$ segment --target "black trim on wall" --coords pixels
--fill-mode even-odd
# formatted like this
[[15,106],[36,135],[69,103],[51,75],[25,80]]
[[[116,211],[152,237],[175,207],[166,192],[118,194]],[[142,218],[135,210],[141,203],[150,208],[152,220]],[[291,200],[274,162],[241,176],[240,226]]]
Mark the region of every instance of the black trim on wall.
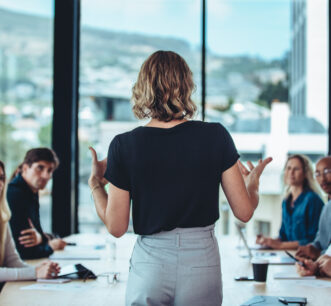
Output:
[[55,0],[54,35],[54,59],[53,111],[52,146],[60,160],[60,167],[54,172],[52,196],[52,228],[53,232],[63,236],[78,232],[78,168],[79,164],[78,157],[78,110],[79,62],[79,46],[80,24],[80,0]]
[[204,122],[205,118],[205,114],[206,94],[206,0],[202,0],[202,53],[201,82],[201,87],[202,92],[201,92],[202,119]]
[[330,0],[328,2],[328,48],[328,58],[329,62],[328,77],[328,86],[329,84],[328,93],[328,100],[329,104],[328,115],[329,113],[328,120],[329,125],[328,128],[328,155],[331,155],[331,123],[330,125],[331,119],[331,82],[330,78],[331,64],[330,45],[331,37],[331,18],[330,20],[331,14],[331,9]]

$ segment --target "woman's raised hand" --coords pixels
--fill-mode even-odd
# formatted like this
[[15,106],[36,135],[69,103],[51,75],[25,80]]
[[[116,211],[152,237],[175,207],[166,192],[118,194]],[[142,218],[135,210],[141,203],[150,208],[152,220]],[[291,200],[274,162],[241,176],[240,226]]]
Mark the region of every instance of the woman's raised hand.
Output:
[[249,170],[242,164],[240,160],[237,161],[241,173],[245,182],[247,189],[258,189],[260,177],[264,170],[267,165],[268,164],[272,161],[272,157],[269,157],[263,160],[259,159],[257,166],[254,166],[251,161],[247,161],[247,163]]
[[90,177],[88,181],[90,187],[92,188],[98,184],[103,186],[107,184],[109,182],[104,178],[104,174],[106,170],[107,166],[107,158],[103,159],[104,160],[99,161],[97,157],[97,154],[93,147],[89,147],[90,152],[91,150],[92,159],[91,172]]

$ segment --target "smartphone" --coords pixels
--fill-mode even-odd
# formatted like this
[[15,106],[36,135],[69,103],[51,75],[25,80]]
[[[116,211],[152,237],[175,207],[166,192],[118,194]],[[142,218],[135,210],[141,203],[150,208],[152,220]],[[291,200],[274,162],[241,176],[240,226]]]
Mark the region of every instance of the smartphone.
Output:
[[277,299],[281,302],[285,304],[289,304],[293,303],[302,305],[306,305],[307,303],[307,298],[303,297],[280,297]]
[[245,276],[241,276],[239,277],[235,277],[235,281],[254,281],[254,278],[252,277]]

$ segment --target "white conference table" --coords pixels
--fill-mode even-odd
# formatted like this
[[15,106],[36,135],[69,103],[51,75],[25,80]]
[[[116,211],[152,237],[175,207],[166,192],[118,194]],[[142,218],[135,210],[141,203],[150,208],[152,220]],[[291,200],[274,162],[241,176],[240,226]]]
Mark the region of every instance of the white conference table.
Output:
[[[106,260],[107,250],[100,250],[101,260],[55,260],[62,265],[81,263],[97,274],[108,272],[120,272],[119,282],[115,284],[109,284],[106,277],[99,276],[97,280],[88,280],[84,282],[80,280],[62,284],[56,284],[55,287],[60,289],[59,291],[51,290],[21,290],[22,287],[38,283],[30,281],[20,282],[7,282],[0,295],[0,306],[32,306],[43,305],[47,306],[78,305],[82,306],[87,305],[101,306],[105,305],[124,306],[126,282],[128,275],[129,260],[136,237],[132,234],[127,234],[116,240],[116,261]],[[235,246],[238,237],[223,236],[218,239],[221,253],[223,285],[223,306],[230,306],[239,305],[252,297],[256,295],[291,296],[298,296],[307,297],[308,305],[315,306],[327,305],[331,299],[331,287],[325,288],[315,288],[310,285],[311,280],[306,280],[300,284],[295,280],[273,280],[273,274],[277,272],[290,272],[295,270],[294,266],[281,266],[269,265],[267,282],[262,284],[254,282],[238,282],[234,280],[235,276],[252,275],[252,267],[247,258],[241,258]],[[95,234],[78,234],[66,239],[79,244],[103,244],[107,236]],[[41,260],[32,260],[29,264],[37,264]],[[324,279],[327,283],[331,285],[331,280]],[[95,250],[86,252],[91,254]],[[47,284],[48,287],[55,284]]]

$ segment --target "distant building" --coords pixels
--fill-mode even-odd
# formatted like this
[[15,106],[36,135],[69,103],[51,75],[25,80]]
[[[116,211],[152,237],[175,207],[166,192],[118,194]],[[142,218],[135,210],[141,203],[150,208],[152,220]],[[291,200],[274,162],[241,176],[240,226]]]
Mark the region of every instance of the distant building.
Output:
[[328,110],[328,13],[328,0],[291,0],[291,38],[290,83],[290,97],[291,113],[296,116],[306,116],[315,118],[326,127],[328,126],[327,116]]

